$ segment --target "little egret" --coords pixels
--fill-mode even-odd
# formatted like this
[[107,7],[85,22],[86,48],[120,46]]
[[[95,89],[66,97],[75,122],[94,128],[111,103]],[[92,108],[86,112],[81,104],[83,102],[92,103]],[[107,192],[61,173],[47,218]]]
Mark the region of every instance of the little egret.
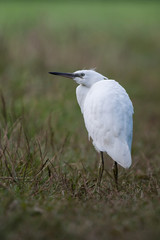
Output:
[[84,118],[85,125],[88,132],[89,138],[91,138],[94,146],[96,150],[100,153],[99,176],[98,181],[98,185],[100,185],[103,173],[104,167],[104,162],[103,153],[105,152],[114,160],[113,171],[114,176],[116,185],[118,186],[118,168],[117,164],[121,165],[124,168],[129,168],[132,162],[131,155],[132,134],[133,130],[133,121],[132,117],[134,112],[132,103],[127,93],[123,87],[117,82],[108,78],[93,70],[79,70],[73,73],[51,72],[48,73],[72,79],[79,85],[76,89],[77,100]]

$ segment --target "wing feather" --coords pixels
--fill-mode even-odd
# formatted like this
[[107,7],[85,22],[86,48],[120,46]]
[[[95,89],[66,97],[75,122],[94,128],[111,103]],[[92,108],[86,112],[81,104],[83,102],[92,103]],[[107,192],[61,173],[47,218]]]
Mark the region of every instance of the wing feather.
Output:
[[99,151],[107,152],[110,157],[115,161],[121,165],[122,167],[127,168],[131,165],[131,151],[132,135],[133,121],[132,123],[133,108],[132,103],[128,95],[123,87],[113,80],[104,80],[96,83],[92,86],[87,95],[85,99],[84,106],[84,119],[86,127],[88,131],[89,137],[92,137],[93,143],[98,152]]

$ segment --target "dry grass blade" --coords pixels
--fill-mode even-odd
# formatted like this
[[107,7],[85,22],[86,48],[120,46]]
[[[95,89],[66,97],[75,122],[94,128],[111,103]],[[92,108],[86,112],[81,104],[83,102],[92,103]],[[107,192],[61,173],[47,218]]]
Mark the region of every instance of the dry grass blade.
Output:
[[5,123],[6,126],[7,124],[7,112],[5,99],[3,94],[1,90],[0,93],[0,94],[2,109],[2,113]]

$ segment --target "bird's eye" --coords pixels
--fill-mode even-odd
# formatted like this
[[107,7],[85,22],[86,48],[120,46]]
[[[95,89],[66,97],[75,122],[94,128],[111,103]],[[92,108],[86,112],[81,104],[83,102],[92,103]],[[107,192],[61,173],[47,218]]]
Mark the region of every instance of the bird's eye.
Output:
[[86,75],[83,73],[81,73],[80,76],[83,77]]

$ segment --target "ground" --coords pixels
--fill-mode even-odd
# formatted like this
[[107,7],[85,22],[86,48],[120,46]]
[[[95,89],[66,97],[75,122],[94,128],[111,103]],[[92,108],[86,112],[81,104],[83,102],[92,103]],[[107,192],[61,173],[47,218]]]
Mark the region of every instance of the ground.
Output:
[[[14,240],[21,239],[139,239],[159,239],[160,231],[160,146],[160,109],[159,78],[160,74],[159,61],[160,39],[159,24],[160,18],[159,11],[160,3],[125,3],[83,3],[20,3],[0,3],[0,97],[0,193],[0,239]],[[109,78],[117,80],[127,91],[134,105],[134,128],[132,152],[133,163],[131,169],[125,170],[119,167],[119,190],[115,187],[112,171],[112,160],[105,154],[105,170],[100,189],[95,188],[97,177],[97,170],[99,157],[88,138],[81,113],[75,97],[76,84],[69,79],[62,79],[49,75],[48,71],[57,71],[70,72],[80,69],[95,68],[101,73]]]

